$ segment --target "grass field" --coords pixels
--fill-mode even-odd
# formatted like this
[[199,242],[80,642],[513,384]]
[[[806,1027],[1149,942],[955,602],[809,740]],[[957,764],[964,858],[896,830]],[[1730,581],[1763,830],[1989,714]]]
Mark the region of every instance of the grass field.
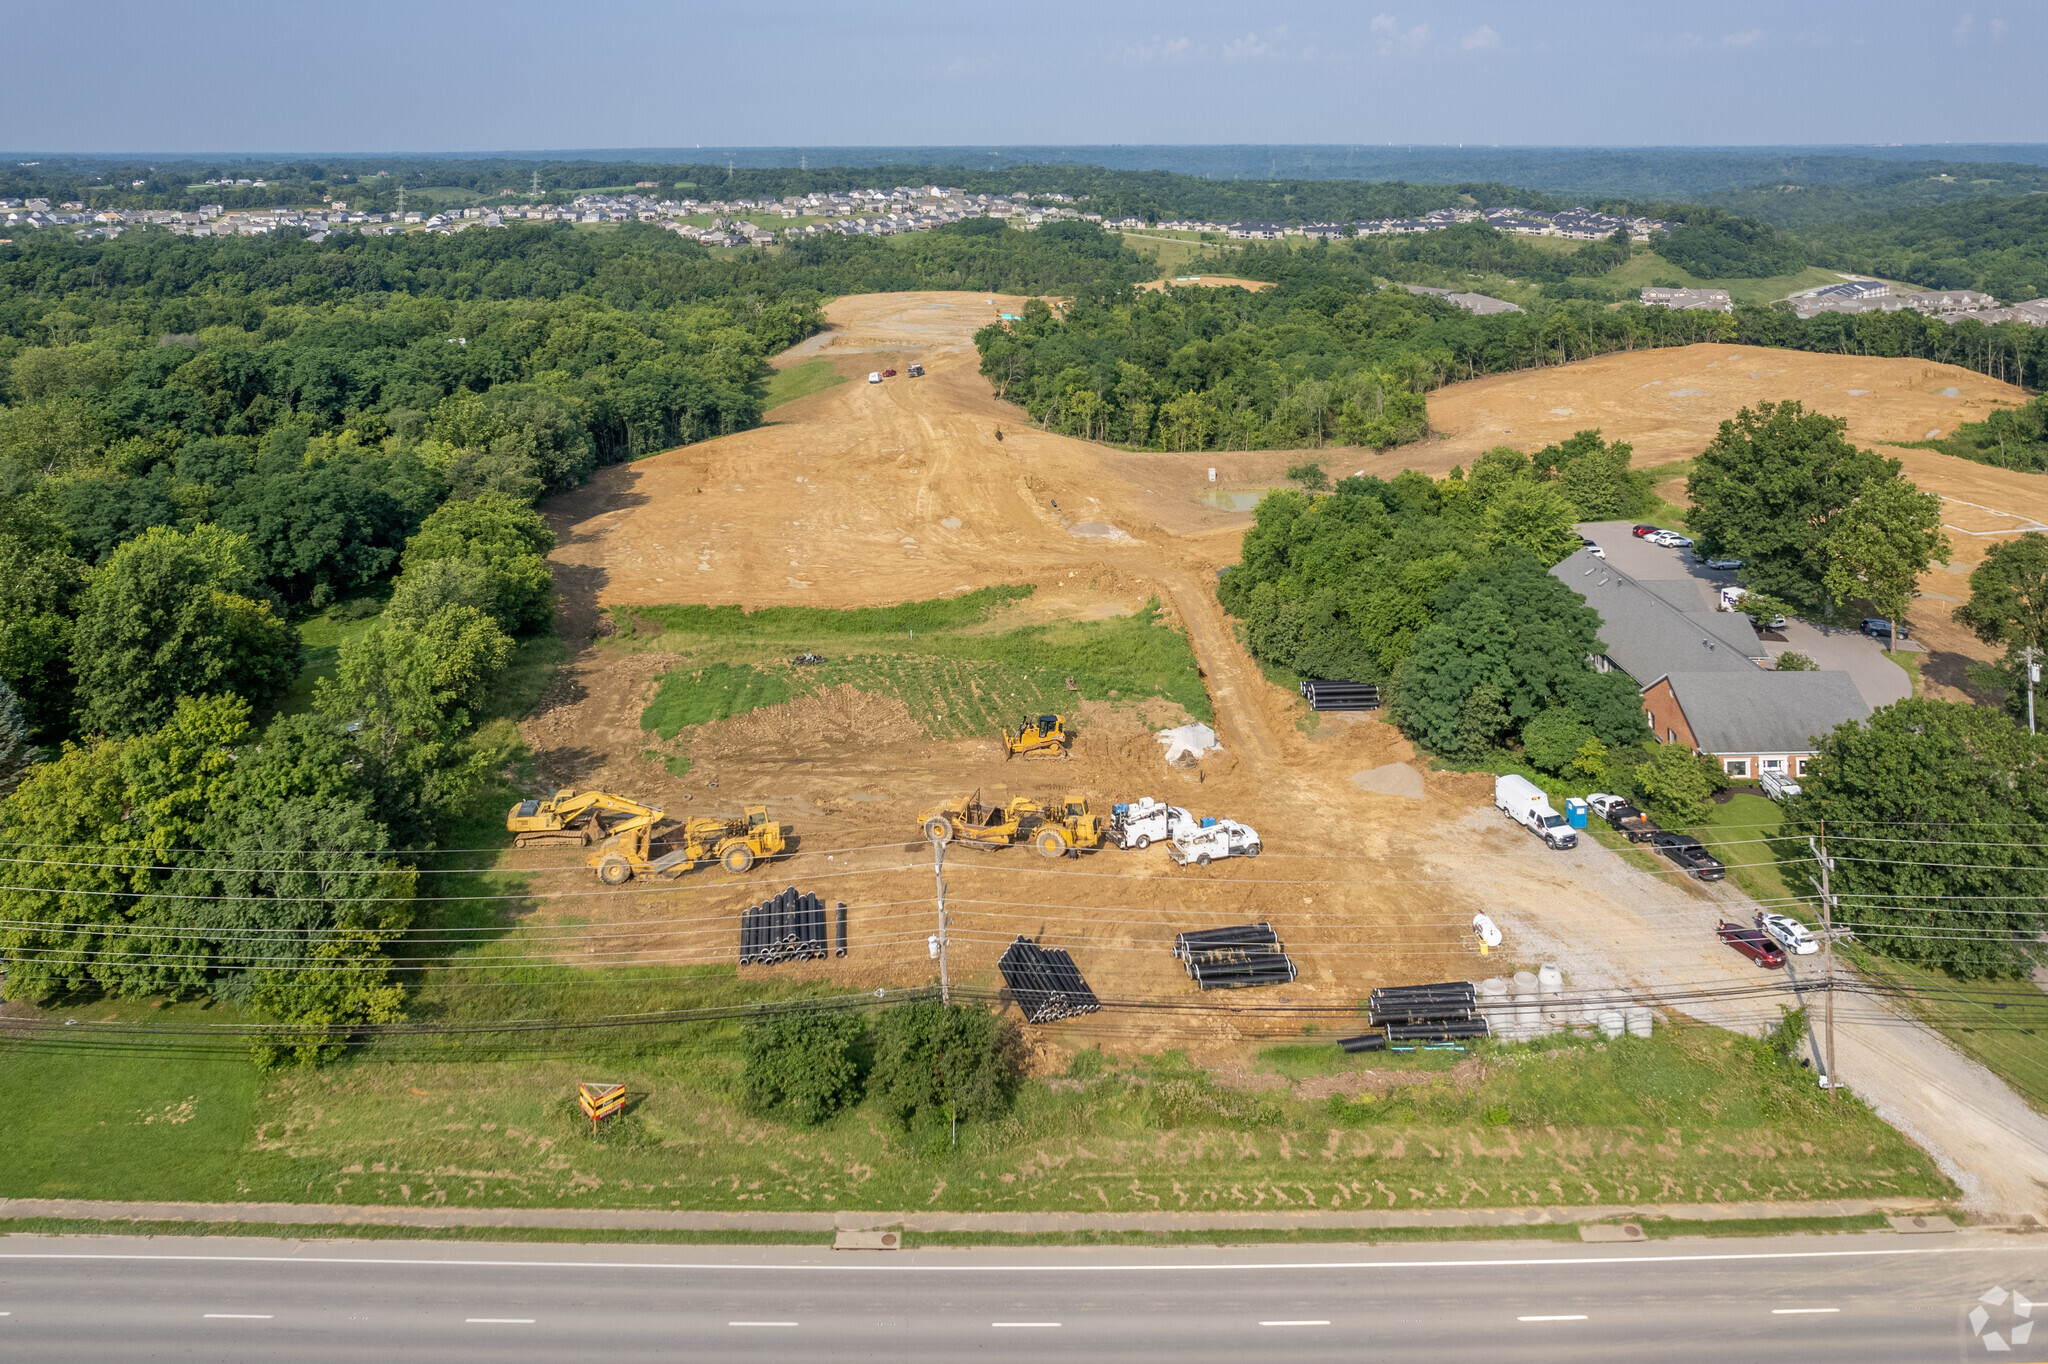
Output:
[[829,360],[813,359],[774,373],[768,381],[764,411],[846,382],[844,377],[837,374]]
[[1214,257],[1229,250],[1226,245],[1201,243],[1197,234],[1144,230],[1119,233],[1123,244],[1143,254],[1153,257],[1157,266],[1156,278],[1167,279],[1186,274],[1189,263],[1201,256]]
[[[1833,1105],[1763,1043],[1701,1026],[1660,1030],[1651,1040],[1550,1039],[1536,1048],[1484,1043],[1467,1059],[1444,1053],[1345,1059],[1331,1044],[1303,1044],[1337,1059],[1305,1065],[1283,1055],[1267,1063],[1276,1071],[1377,1072],[1364,1100],[1226,1091],[1174,1055],[1119,1067],[1088,1051],[1059,1084],[1029,1083],[1006,1118],[961,1128],[958,1148],[919,1152],[878,1111],[863,1105],[809,1131],[749,1117],[733,1100],[740,1062],[730,1023],[620,1043],[562,1041],[493,1057],[415,1043],[406,1054],[369,1053],[325,1070],[258,1074],[245,1059],[38,1053],[19,1043],[0,1044],[0,1084],[36,1097],[9,1121],[14,1158],[0,1165],[0,1196],[200,1198],[515,1206],[1065,1210],[1400,1208],[1887,1196],[1951,1197],[1954,1189],[1903,1139],[1854,1101]],[[628,1117],[593,1140],[569,1100],[576,1081],[623,1081],[633,1095]]]
[[1982,1063],[2038,1109],[2048,1113],[2048,997],[2029,980],[1964,981],[1937,970],[1884,959],[1853,943],[1845,952],[1858,970],[1875,983],[1908,992],[1898,998],[1963,1052]]
[[[1209,721],[1213,713],[1185,636],[1148,606],[1134,616],[1003,629],[997,616],[1003,603],[1026,595],[1029,589],[993,588],[957,597],[848,611],[787,607],[744,613],[735,607],[657,606],[621,611],[614,647],[649,647],[688,653],[694,664],[664,675],[641,723],[667,741],[686,729],[840,685],[900,699],[927,733],[938,739],[988,733],[1020,712],[1059,709],[1074,699],[1133,701],[1155,696],[1173,700],[1194,717]],[[823,645],[830,649],[827,663],[798,670],[786,666],[787,656]]]

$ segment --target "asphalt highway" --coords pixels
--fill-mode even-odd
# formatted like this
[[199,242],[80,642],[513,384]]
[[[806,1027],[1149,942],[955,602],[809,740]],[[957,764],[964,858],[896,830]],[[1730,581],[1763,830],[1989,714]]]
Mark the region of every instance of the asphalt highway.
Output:
[[2048,1319],[2048,1236],[1971,1232],[1954,1235],[1685,1240],[1610,1247],[1475,1243],[1402,1248],[1341,1246],[1150,1250],[1074,1248],[853,1252],[761,1247],[652,1247],[190,1238],[0,1238],[0,1358],[38,1361],[215,1360],[227,1361],[920,1360],[1313,1361],[1660,1361],[1799,1361],[1803,1364],[2048,1359],[2048,1323],[2033,1343],[2034,1297]]

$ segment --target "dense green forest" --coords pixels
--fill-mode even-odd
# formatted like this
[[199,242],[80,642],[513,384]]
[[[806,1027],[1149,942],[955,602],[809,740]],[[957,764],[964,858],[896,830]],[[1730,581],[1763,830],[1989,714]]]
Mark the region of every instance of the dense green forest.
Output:
[[2048,166],[2007,162],[1915,162],[1866,180],[1843,182],[1788,177],[1736,190],[1725,190],[1703,196],[1703,201],[1738,215],[1797,233],[1819,225],[1991,196],[2010,197],[2048,192]]
[[1629,749],[1649,737],[1633,685],[1618,673],[1595,673],[1584,660],[1597,652],[1598,617],[1546,570],[1580,544],[1573,523],[1589,516],[1636,515],[1648,494],[1629,466],[1631,450],[1588,432],[1531,458],[1509,448],[1487,452],[1468,473],[1436,481],[1410,470],[1392,479],[1346,477],[1325,497],[1280,491],[1261,500],[1239,562],[1218,583],[1222,604],[1245,623],[1247,643],[1260,660],[1304,675],[1380,682],[1391,687],[1393,715],[1406,733],[1434,753],[1475,761],[1508,746],[1534,750],[1544,767],[1600,776],[1609,751]]
[[1981,197],[1950,204],[1808,228],[1801,236],[1818,263],[1944,289],[1974,288],[2012,302],[2048,296],[2048,194],[2036,192],[2020,198]]

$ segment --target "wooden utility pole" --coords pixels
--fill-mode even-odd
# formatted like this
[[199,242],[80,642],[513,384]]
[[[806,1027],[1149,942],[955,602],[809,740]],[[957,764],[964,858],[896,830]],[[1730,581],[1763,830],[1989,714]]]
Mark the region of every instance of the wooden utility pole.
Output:
[[2040,678],[2040,666],[2038,660],[2042,650],[2029,644],[2018,651],[2026,667],[2027,685],[2028,718],[2030,735],[2036,734],[2034,689]]
[[1820,867],[1820,878],[1816,881],[1809,877],[1820,895],[1823,923],[1822,947],[1824,956],[1825,994],[1824,1015],[1824,1040],[1826,1080],[1833,1103],[1839,1088],[1835,1067],[1834,1042],[1834,973],[1832,951],[1832,915],[1834,900],[1830,885],[1832,858],[1825,853],[1825,821],[1820,822],[1818,839],[1809,836],[1809,844]]
[[948,945],[947,916],[945,904],[946,887],[943,875],[943,863],[946,844],[944,840],[934,838],[933,842],[934,852],[935,886],[938,920],[938,955],[940,966],[942,1003],[950,1006],[950,989],[948,969]]

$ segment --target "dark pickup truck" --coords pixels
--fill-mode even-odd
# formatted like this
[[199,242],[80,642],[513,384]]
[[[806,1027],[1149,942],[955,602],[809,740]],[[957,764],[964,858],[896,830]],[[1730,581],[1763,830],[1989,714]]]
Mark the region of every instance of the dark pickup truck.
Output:
[[1723,879],[1726,873],[1725,865],[1695,840],[1687,836],[1660,831],[1652,839],[1654,850],[1673,862],[1694,878],[1704,881],[1715,881]]
[[1648,816],[1631,804],[1611,805],[1603,816],[1612,828],[1627,837],[1631,843],[1650,842],[1654,836],[1662,831]]

